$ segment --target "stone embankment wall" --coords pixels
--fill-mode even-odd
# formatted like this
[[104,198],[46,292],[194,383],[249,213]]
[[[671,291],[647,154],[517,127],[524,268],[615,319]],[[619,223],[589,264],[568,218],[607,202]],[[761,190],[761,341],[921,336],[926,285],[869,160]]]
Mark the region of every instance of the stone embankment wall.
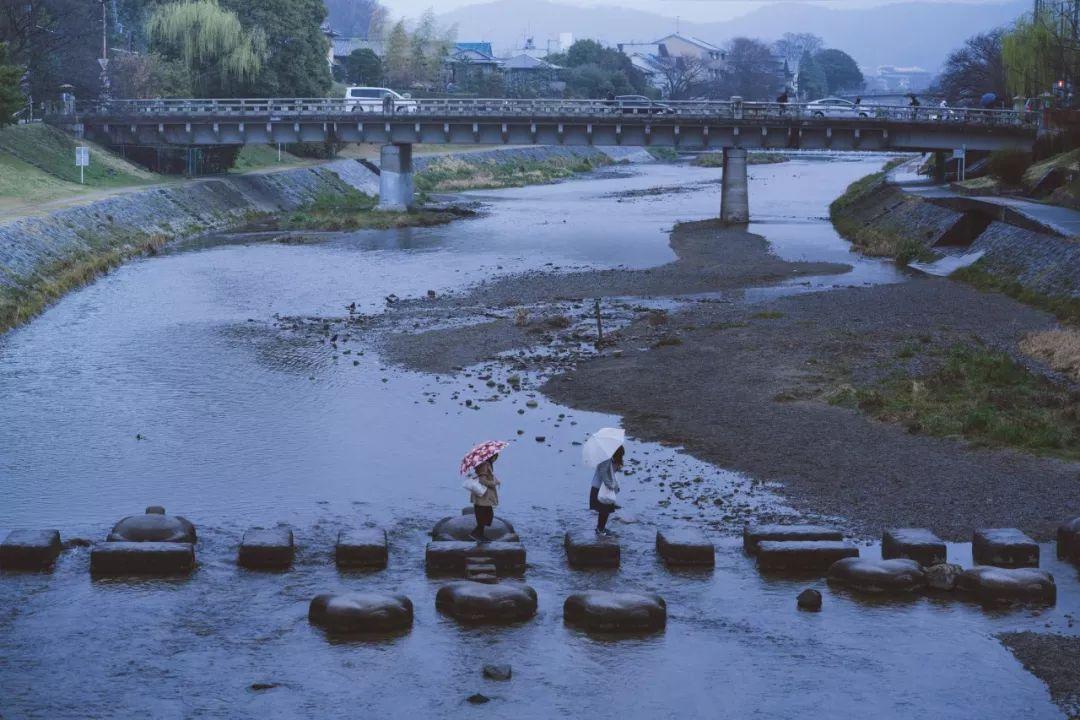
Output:
[[[520,147],[498,148],[451,154],[456,160],[474,164],[516,161],[542,161],[560,158],[570,159],[606,157],[615,162],[638,162],[652,160],[652,156],[641,147],[605,147],[525,146]],[[413,163],[414,171],[419,172],[431,164],[447,156],[443,155],[414,156]]]

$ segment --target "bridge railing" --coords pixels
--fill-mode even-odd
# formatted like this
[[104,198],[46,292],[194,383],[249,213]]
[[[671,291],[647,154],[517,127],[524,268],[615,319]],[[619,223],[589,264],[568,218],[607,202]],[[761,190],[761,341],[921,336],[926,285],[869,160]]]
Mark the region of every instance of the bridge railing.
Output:
[[993,110],[953,107],[918,107],[862,104],[850,106],[728,100],[642,101],[553,99],[457,98],[397,99],[388,114],[379,100],[362,102],[346,98],[241,98],[237,99],[176,99],[120,100],[79,105],[75,113],[83,119],[99,118],[120,121],[154,121],[248,119],[277,121],[296,118],[303,119],[401,115],[418,118],[504,118],[508,119],[585,118],[607,119],[613,116],[650,116],[658,118],[717,119],[737,121],[848,120],[871,124],[875,122],[937,123],[986,126],[1033,126],[1038,123],[1036,114],[1010,110]]

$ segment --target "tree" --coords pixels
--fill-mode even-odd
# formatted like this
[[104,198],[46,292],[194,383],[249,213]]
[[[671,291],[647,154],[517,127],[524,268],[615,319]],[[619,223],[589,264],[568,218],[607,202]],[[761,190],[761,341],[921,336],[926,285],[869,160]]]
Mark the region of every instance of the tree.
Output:
[[839,49],[825,49],[817,52],[814,56],[814,60],[824,73],[828,94],[835,94],[842,91],[850,90],[854,91],[861,90],[864,84],[864,78],[857,64],[851,56]]
[[824,70],[809,52],[804,52],[800,60],[797,85],[800,97],[805,100],[810,100],[820,98],[828,94],[828,84],[826,75]]
[[433,87],[441,84],[444,60],[453,44],[454,29],[443,30],[438,27],[433,10],[429,9],[424,12],[410,38],[410,56],[412,84]]
[[166,57],[178,60],[188,69],[196,95],[225,96],[246,82],[252,82],[261,70],[266,53],[266,37],[260,28],[252,31],[244,29],[235,13],[221,8],[215,0],[184,0],[159,7],[148,20],[147,31],[152,47]]
[[658,58],[654,63],[661,75],[665,96],[674,99],[683,99],[689,96],[693,90],[699,86],[707,76],[707,64],[699,58],[692,56],[676,56],[668,55]]
[[371,49],[363,48],[352,51],[342,62],[344,73],[344,80],[350,84],[376,86],[382,83],[383,76],[382,61]]
[[733,39],[728,43],[726,55],[726,66],[719,82],[714,84],[709,94],[718,97],[740,96],[745,100],[771,100],[784,82],[782,65],[773,54],[768,45],[760,41],[743,37]]
[[805,52],[814,55],[823,45],[823,39],[811,33],[784,33],[780,40],[774,42],[774,47],[779,56],[791,66],[802,57]]
[[367,35],[371,29],[373,17],[381,8],[377,0],[324,0],[328,13],[327,19],[334,30],[346,36],[366,38],[371,37],[378,37]]
[[9,62],[7,44],[0,44],[0,127],[12,123],[16,113],[25,107],[25,98],[20,88],[20,83],[23,72],[21,68]]
[[976,105],[984,93],[993,92],[999,97],[1007,97],[1006,73],[1002,53],[1002,43],[1005,31],[1001,28],[969,37],[962,47],[952,52],[946,60],[938,84],[940,90],[951,104]]
[[96,97],[100,90],[100,68],[95,60],[100,56],[101,20],[101,4],[84,0],[0,0],[0,42],[7,43],[9,58],[13,63],[24,68],[25,74],[22,84],[25,93],[38,105],[43,101],[56,100],[59,84],[71,83],[78,98]]
[[410,40],[403,21],[399,20],[390,31],[386,43],[383,60],[384,75],[388,84],[398,87],[409,87],[412,82],[412,61]]
[[1080,75],[1080,48],[1076,43],[1077,30],[1070,17],[1059,15],[1058,8],[1048,7],[1041,14],[1023,16],[1002,39],[1002,56],[1006,73],[1006,85],[1009,92],[1030,97],[1049,91],[1059,82],[1070,88]]
[[160,97],[189,97],[195,94],[189,69],[180,61],[168,59],[153,53],[143,54],[125,53],[113,58],[110,64],[113,95],[120,98],[145,99]]
[[574,42],[564,54],[554,54],[547,57],[549,62],[568,69],[563,73],[569,95],[580,97],[604,97],[609,91],[618,94],[649,94],[650,90],[646,76],[635,67],[629,57],[616,49],[606,47],[594,40],[584,39]]

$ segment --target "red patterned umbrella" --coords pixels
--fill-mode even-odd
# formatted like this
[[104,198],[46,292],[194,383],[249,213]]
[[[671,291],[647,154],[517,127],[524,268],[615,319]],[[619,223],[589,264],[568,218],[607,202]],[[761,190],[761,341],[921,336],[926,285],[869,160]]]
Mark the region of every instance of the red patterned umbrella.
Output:
[[466,474],[472,469],[489,459],[508,445],[508,443],[503,441],[494,440],[484,442],[474,447],[463,459],[461,463],[460,472],[462,475]]

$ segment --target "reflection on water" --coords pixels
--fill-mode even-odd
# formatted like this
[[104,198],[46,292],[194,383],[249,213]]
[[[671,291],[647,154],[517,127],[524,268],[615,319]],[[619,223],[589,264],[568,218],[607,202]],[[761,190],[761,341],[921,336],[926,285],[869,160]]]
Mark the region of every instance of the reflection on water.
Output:
[[[617,169],[596,179],[474,195],[491,205],[485,216],[444,227],[330,235],[318,244],[282,245],[219,237],[129,265],[65,299],[28,327],[0,338],[0,533],[17,526],[58,527],[66,537],[101,538],[120,516],[160,503],[198,524],[200,568],[183,581],[90,581],[87,550],[68,551],[53,574],[0,576],[0,717],[80,717],[145,714],[154,717],[452,717],[476,711],[463,700],[477,690],[493,698],[491,709],[521,717],[650,718],[725,714],[741,717],[1059,717],[1040,682],[1027,675],[991,635],[1012,627],[1066,630],[1065,614],[1078,606],[1077,573],[1042,554],[1059,580],[1060,602],[1050,610],[989,614],[975,607],[935,600],[874,604],[828,592],[822,614],[795,613],[794,594],[811,582],[760,577],[730,534],[747,506],[787,511],[766,489],[658,445],[633,443],[634,473],[626,479],[623,567],[617,572],[573,573],[564,563],[560,532],[592,520],[584,508],[588,484],[573,443],[616,417],[568,410],[522,391],[488,402],[492,391],[475,374],[438,378],[387,368],[357,337],[330,344],[273,327],[274,315],[341,315],[349,302],[372,312],[392,293],[402,297],[462,287],[495,275],[529,269],[657,265],[673,259],[665,233],[675,222],[715,216],[719,205],[718,170],[659,165]],[[466,501],[455,470],[461,454],[480,438],[514,439],[500,461],[503,507],[529,547],[528,581],[540,594],[540,615],[532,622],[504,629],[462,628],[434,613],[436,582],[423,577],[424,532]],[[855,265],[855,271],[822,284],[901,281],[893,266],[854,258],[823,219],[828,201],[882,160],[858,158],[836,162],[802,161],[751,168],[753,226],[787,259],[838,260]],[[351,588],[405,592],[418,613],[411,633],[379,643],[330,643],[306,621],[307,603],[316,592]],[[563,627],[560,604],[569,592],[592,587],[656,590],[669,601],[670,623],[662,635],[614,643]],[[672,573],[654,560],[656,523],[701,523],[718,535],[718,566],[710,573]],[[282,575],[249,573],[234,566],[236,544],[246,526],[292,524],[300,550],[295,570]],[[338,527],[369,522],[391,530],[391,567],[377,574],[338,574],[330,559]],[[480,666],[494,660],[512,663],[515,679],[502,685],[481,679]],[[693,183],[691,192],[625,197],[626,191]]]

